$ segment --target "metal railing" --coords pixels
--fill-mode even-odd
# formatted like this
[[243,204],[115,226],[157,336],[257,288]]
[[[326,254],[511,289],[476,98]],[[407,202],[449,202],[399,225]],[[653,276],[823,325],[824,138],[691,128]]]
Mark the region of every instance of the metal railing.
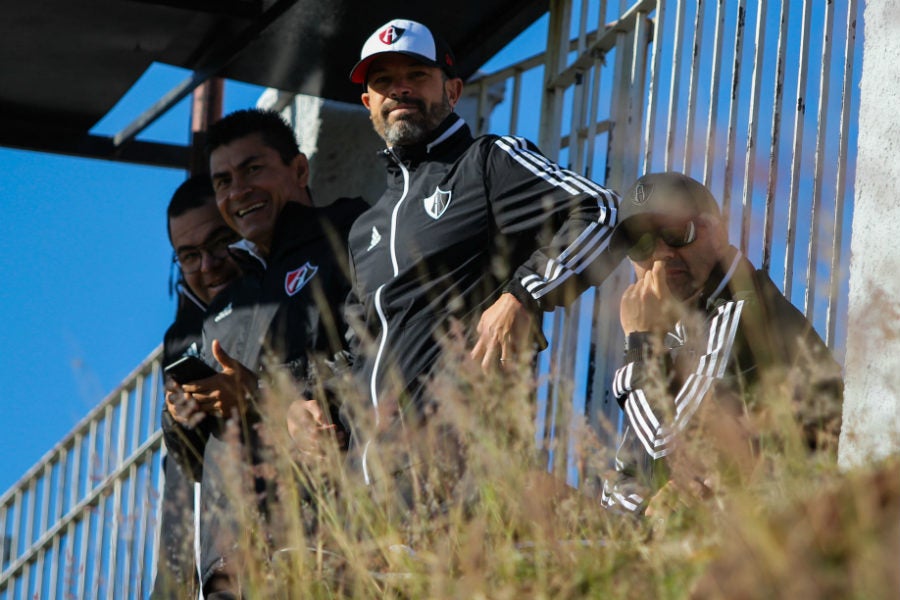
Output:
[[119,387],[96,407],[59,444],[45,455],[17,484],[0,497],[0,536],[8,545],[0,563],[0,598],[139,598],[148,596],[155,562],[162,479],[160,415],[163,399],[159,381],[161,348],[156,349]]
[[[641,173],[679,169],[706,183],[721,202],[730,223],[731,237],[758,266],[767,270],[794,303],[801,306],[838,356],[842,356],[846,315],[848,239],[843,236],[852,203],[858,97],[857,2],[715,0],[706,2],[551,0],[546,51],[475,81],[483,109],[474,125],[479,134],[491,131],[536,137],[545,155],[620,192]],[[152,584],[161,486],[159,417],[161,402],[158,350],[0,499],[0,540],[4,540],[0,576],[0,599],[146,597]],[[632,277],[626,264],[599,288],[588,290],[572,307],[549,316],[545,325],[553,346],[541,357],[540,372],[548,376],[538,395],[538,444],[566,439],[569,451],[550,453],[550,465],[564,470],[577,485],[571,429],[584,415],[602,432],[601,422],[618,420],[618,407],[608,397],[609,377],[620,358],[622,336],[618,323],[618,294]],[[508,91],[504,100],[489,112],[488,90],[501,82]],[[844,48],[836,63],[835,48]]]
[[[552,0],[546,51],[478,80],[483,87],[505,81],[508,99],[478,120],[480,132],[537,134],[542,151],[562,164],[621,193],[642,173],[666,170],[682,171],[707,184],[721,203],[733,242],[760,268],[766,269],[790,300],[804,311],[842,363],[846,330],[849,238],[843,234],[851,218],[860,65],[857,35],[860,8],[856,0],[846,2],[717,0],[712,2],[659,0],[620,1]],[[553,346],[539,365],[549,380],[539,393],[539,442],[548,445],[568,428],[557,422],[562,414],[571,415],[573,427],[586,413],[599,432],[615,430],[619,408],[609,399],[610,375],[620,359],[622,336],[618,323],[618,297],[632,277],[626,266],[565,311],[558,311],[544,323]],[[570,483],[577,484],[572,451],[550,458],[550,467],[568,469]],[[541,111],[522,109],[537,96],[542,98]]]

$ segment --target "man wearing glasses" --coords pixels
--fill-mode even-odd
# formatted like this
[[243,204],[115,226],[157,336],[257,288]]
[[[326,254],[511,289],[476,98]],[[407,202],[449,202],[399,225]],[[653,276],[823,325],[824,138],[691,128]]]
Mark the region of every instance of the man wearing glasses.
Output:
[[[238,240],[237,234],[228,227],[219,213],[208,175],[194,175],[180,185],[173,195],[167,210],[167,229],[179,275],[178,287],[178,305],[175,320],[165,334],[162,363],[164,367],[176,361],[184,352],[200,343],[203,318],[210,301],[241,273],[229,254],[228,245]],[[194,561],[193,535],[194,525],[194,491],[192,481],[199,481],[202,463],[192,458],[202,454],[202,444],[198,445],[197,432],[181,429],[171,415],[179,413],[175,403],[183,403],[184,398],[174,381],[167,380],[162,423],[167,451],[158,564],[152,599],[198,597],[199,582]],[[189,406],[183,406],[185,419],[197,423],[205,417],[201,412],[194,413]]]
[[[690,488],[704,496],[712,492],[708,456],[717,455],[746,467],[766,438],[765,427],[760,427],[760,414],[792,414],[800,437],[810,450],[836,448],[843,388],[840,367],[806,318],[781,293],[764,270],[756,270],[739,249],[728,243],[726,224],[710,191],[697,181],[680,173],[668,172],[642,176],[621,199],[617,236],[626,246],[637,280],[623,293],[619,315],[626,338],[625,363],[614,375],[613,392],[625,414],[623,438],[616,461],[622,480],[604,483],[603,504],[630,512],[643,510],[651,496],[663,486],[674,493]],[[698,437],[700,430],[709,434],[709,443],[719,451],[699,460],[681,440]]]

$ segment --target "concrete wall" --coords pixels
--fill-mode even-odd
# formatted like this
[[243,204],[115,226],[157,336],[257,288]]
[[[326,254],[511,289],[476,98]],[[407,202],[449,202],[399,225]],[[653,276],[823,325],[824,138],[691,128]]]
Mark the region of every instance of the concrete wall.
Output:
[[840,465],[848,467],[900,451],[900,240],[900,107],[900,11],[895,0],[867,0],[865,8],[864,48],[859,121],[858,159],[855,181],[856,194],[852,229],[845,403],[839,454]]
[[383,163],[377,156],[377,151],[384,148],[384,143],[373,131],[367,110],[360,104],[352,104],[328,100],[311,96],[289,94],[269,89],[259,99],[257,106],[280,111],[296,130],[301,150],[309,158],[311,179],[310,183],[314,204],[327,205],[339,197],[361,196],[371,204],[377,200],[385,186],[386,177]]

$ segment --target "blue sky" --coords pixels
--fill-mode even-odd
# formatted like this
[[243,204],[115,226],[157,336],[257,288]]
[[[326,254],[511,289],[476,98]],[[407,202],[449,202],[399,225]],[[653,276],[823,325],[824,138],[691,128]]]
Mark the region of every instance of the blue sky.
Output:
[[[0,494],[13,484],[156,348],[174,315],[175,303],[168,293],[171,253],[165,230],[165,209],[172,192],[185,179],[184,171],[0,148],[0,200],[5,211],[0,223],[0,348],[0,381],[5,382],[0,429]],[[93,130],[95,134],[114,135],[188,75],[188,71],[155,64]],[[186,98],[138,138],[187,144],[189,139],[189,102]],[[543,50],[546,28],[546,17],[487,65],[492,70]],[[225,84],[225,113],[254,105],[263,88],[230,81]]]

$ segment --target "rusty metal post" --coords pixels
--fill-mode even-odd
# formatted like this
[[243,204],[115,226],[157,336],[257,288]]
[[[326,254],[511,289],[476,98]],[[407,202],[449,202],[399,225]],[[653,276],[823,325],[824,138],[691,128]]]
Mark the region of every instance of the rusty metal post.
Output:
[[223,117],[224,79],[220,78],[211,78],[196,89],[192,95],[191,122],[191,146],[189,170],[192,175],[208,171],[208,161],[205,150],[206,132],[211,124]]

